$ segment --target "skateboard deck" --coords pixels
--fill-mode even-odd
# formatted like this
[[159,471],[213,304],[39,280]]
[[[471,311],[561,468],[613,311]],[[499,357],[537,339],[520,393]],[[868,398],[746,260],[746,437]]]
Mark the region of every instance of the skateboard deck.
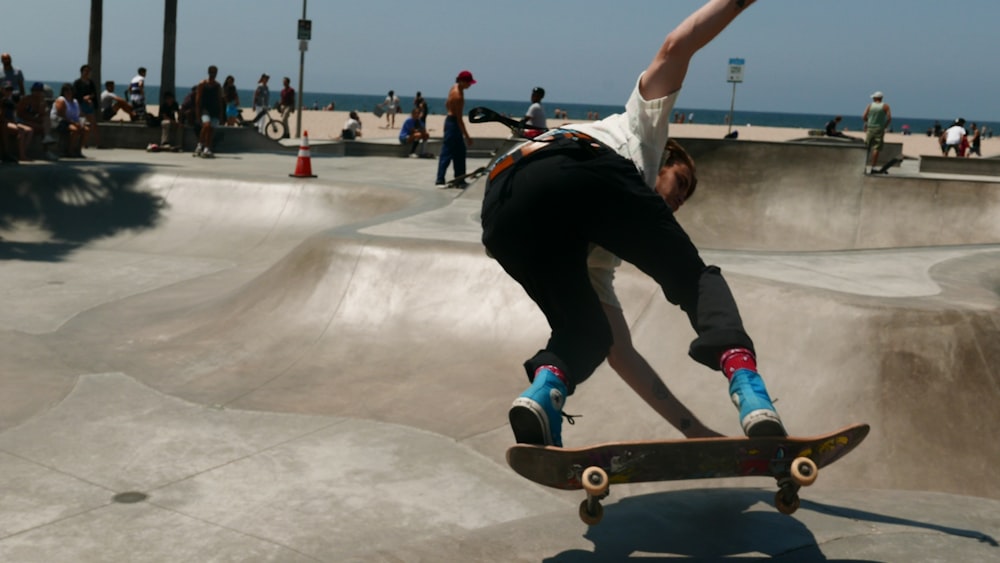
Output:
[[463,189],[477,180],[480,176],[484,174],[487,168],[488,167],[479,167],[471,172],[458,176],[447,182],[441,186],[441,189],[452,189],[459,188]]
[[827,434],[812,437],[710,438],[608,443],[580,448],[562,448],[521,444],[514,445],[507,450],[507,463],[520,475],[541,485],[564,490],[586,489],[587,497],[580,509],[580,516],[586,523],[598,523],[602,512],[599,501],[607,495],[611,484],[753,476],[771,477],[777,480],[779,487],[775,500],[778,510],[789,515],[799,507],[798,491],[800,487],[812,484],[818,475],[819,469],[836,461],[857,447],[866,437],[870,429],[868,424],[855,424]]
[[893,158],[877,169],[872,171],[873,174],[888,174],[888,171],[891,167],[896,166],[902,163],[902,158]]

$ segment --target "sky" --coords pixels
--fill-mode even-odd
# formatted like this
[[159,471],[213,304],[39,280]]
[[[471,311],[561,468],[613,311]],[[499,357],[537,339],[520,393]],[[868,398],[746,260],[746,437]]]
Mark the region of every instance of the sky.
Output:
[[[405,98],[419,90],[429,97],[445,97],[459,70],[470,69],[478,82],[466,95],[471,100],[528,100],[532,86],[543,86],[551,103],[624,104],[636,80],[671,29],[702,4],[703,0],[419,0],[306,0],[307,17],[312,21],[312,39],[305,54],[304,91],[380,95],[392,89]],[[745,59],[744,81],[736,86],[735,101],[738,110],[799,113],[861,115],[873,91],[882,90],[895,115],[947,120],[961,116],[971,121],[1000,121],[1000,67],[996,53],[1000,0],[882,0],[759,0],[694,57],[678,102],[678,107],[728,110],[734,87],[726,81],[729,58]],[[218,65],[221,76],[232,74],[240,88],[251,89],[262,72],[272,75],[272,91],[286,75],[298,86],[300,53],[296,31],[304,7],[301,0],[178,0],[177,85],[192,85],[205,76],[207,65]],[[2,3],[0,51],[11,53],[15,67],[23,69],[27,81],[72,81],[87,58],[90,0],[37,0]],[[104,0],[102,78],[126,84],[140,65],[148,68],[148,83],[159,84],[162,55],[163,4],[162,0]]]

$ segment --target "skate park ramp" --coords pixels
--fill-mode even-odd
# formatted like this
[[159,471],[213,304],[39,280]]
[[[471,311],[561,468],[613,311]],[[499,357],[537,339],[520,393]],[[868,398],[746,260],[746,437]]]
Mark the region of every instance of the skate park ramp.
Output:
[[[295,158],[276,154],[221,154],[213,160],[121,150],[99,151],[100,160],[3,168],[0,191],[4,307],[0,315],[0,491],[0,561],[593,561],[772,558],[789,561],[996,560],[1000,553],[1000,493],[992,480],[1000,449],[991,437],[998,422],[998,275],[1000,188],[995,182],[919,175],[914,169],[882,177],[862,176],[863,150],[767,143],[689,141],[699,164],[700,191],[678,214],[707,260],[722,267],[739,303],[773,397],[793,434],[818,434],[855,422],[869,422],[873,432],[857,451],[823,472],[792,517],[773,508],[773,480],[754,478],[612,487],[602,524],[588,528],[575,516],[582,494],[544,489],[520,478],[505,465],[507,406],[526,384],[520,363],[543,344],[548,332],[542,315],[478,244],[482,180],[462,195],[430,186],[435,162],[393,158],[313,158],[314,180],[288,178]],[[672,389],[709,427],[732,436],[740,432],[721,377],[685,357],[692,330],[649,280],[626,264],[615,279],[635,343]],[[584,415],[563,431],[567,446],[614,440],[680,438],[605,365],[568,402],[568,411]]]

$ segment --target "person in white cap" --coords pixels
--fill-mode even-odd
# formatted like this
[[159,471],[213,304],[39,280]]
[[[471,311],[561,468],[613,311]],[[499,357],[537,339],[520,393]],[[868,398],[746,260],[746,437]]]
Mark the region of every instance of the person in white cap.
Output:
[[873,169],[877,165],[879,153],[884,143],[884,135],[892,120],[890,106],[882,101],[884,96],[881,91],[876,91],[871,95],[872,101],[865,109],[862,118],[865,123],[866,139],[866,145],[870,153],[870,164]]

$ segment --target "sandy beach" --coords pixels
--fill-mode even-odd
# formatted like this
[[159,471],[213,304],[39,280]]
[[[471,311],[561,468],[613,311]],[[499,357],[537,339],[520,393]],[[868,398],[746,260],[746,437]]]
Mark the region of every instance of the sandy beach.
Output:
[[[302,114],[302,130],[307,132],[311,141],[327,141],[337,139],[349,115],[348,111],[305,110]],[[739,140],[782,142],[809,136],[809,129],[737,125],[732,128],[739,131]],[[900,133],[888,133],[885,138],[886,142],[903,143],[903,154],[908,157],[931,156],[942,156],[937,140],[924,134],[904,135]],[[364,140],[398,138],[399,131],[408,114],[397,114],[394,128],[386,128],[386,117],[376,117],[372,112],[360,113]],[[671,135],[680,138],[723,138],[729,130],[727,125],[685,124],[671,124]],[[476,138],[504,138],[509,136],[509,130],[503,125],[496,123],[470,124],[466,118],[466,126],[474,142]],[[444,115],[428,115],[427,125],[432,138],[443,137]],[[982,140],[982,157],[1000,156],[1000,141],[996,138]],[[298,115],[294,113],[289,117],[290,133],[295,136]],[[581,121],[560,121],[549,119],[549,127]],[[844,131],[847,135],[863,139],[865,133],[858,131]],[[158,110],[156,105],[147,106],[151,113],[156,114]],[[251,109],[243,108],[244,117],[251,117]],[[120,113],[116,120],[125,116]],[[271,114],[277,116],[277,111]]]
[[[349,113],[345,111],[321,111],[307,110],[302,113],[302,128],[309,133],[310,140],[328,140],[337,138]],[[733,126],[739,133],[739,139],[744,140],[782,142],[809,136],[809,129],[753,126]],[[929,156],[942,156],[937,140],[924,134],[904,135],[900,133],[887,133],[886,142],[903,143],[903,154],[910,157]],[[378,118],[372,113],[360,114],[364,139],[396,138],[408,114],[398,114],[394,129],[385,128],[385,117]],[[725,125],[671,124],[671,136],[683,138],[723,138],[730,129]],[[466,120],[467,129],[473,138],[503,138],[509,136],[509,130],[503,125],[496,123],[471,124]],[[443,135],[444,115],[429,115],[427,125],[432,138],[439,138]],[[1000,142],[995,138],[982,140],[982,152],[984,157],[1000,155]],[[551,118],[548,125],[556,126],[566,123],[575,123],[580,121],[557,121]],[[289,121],[292,135],[296,128],[296,115],[292,114]],[[864,132],[844,131],[848,135],[863,139]]]

